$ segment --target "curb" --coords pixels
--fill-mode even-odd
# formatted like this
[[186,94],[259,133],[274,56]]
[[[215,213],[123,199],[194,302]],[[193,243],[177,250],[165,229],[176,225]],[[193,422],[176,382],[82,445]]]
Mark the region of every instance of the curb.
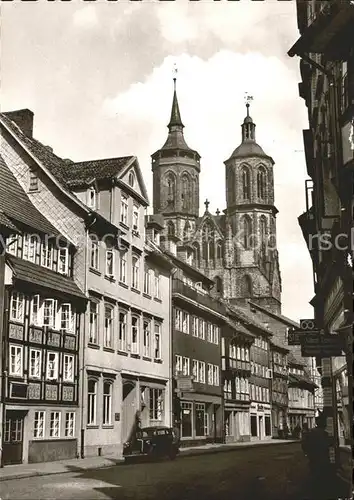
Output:
[[[43,471],[32,471],[20,473],[9,476],[0,476],[0,482],[9,481],[34,477],[42,477],[52,475],[67,474],[75,472],[82,473],[91,470],[98,470],[110,468],[117,466],[124,465],[126,461],[123,459],[113,459],[111,464],[95,465],[85,468],[81,468],[78,466],[73,466],[73,469],[77,467],[77,470]],[[240,445],[223,445],[215,448],[199,449],[190,449],[183,451],[183,447],[180,451],[178,458],[203,455],[206,454],[214,454],[226,452],[237,451],[244,449],[248,450],[252,448],[279,446],[295,444],[298,441],[276,442],[271,441],[262,443],[253,444],[238,446]]]

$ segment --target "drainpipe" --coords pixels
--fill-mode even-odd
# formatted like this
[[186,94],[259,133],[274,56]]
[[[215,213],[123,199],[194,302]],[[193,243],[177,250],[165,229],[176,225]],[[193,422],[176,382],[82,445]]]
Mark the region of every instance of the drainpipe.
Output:
[[3,452],[4,446],[4,439],[6,415],[6,407],[5,403],[7,375],[6,370],[6,360],[7,356],[6,341],[7,343],[6,336],[7,315],[8,307],[8,293],[5,287],[5,282],[4,278],[5,270],[5,254],[3,249],[2,251],[4,255],[0,255],[0,292],[2,295],[0,298],[0,328],[1,350],[1,401],[2,405],[1,409],[2,413],[1,416],[0,441],[0,452],[1,454],[0,467],[4,467],[4,456]]
[[[86,357],[86,332],[88,325],[88,318],[86,312],[83,315],[83,328],[81,333],[80,342],[80,346],[81,362],[79,367],[81,390],[80,398],[81,400],[81,420],[80,443],[80,457],[85,459],[84,447],[85,449],[85,425],[84,418],[85,396],[85,383],[86,379],[85,375]],[[84,270],[84,291],[87,296],[88,293],[88,280],[89,264],[88,260],[89,238],[89,229],[87,226],[85,229],[85,235]],[[86,307],[89,308],[89,302]]]

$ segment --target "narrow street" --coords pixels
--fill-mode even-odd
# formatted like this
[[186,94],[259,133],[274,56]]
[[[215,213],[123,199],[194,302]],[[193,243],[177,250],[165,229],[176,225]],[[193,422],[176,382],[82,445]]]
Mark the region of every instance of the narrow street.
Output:
[[155,463],[141,463],[117,466],[105,469],[80,472],[79,467],[71,472],[64,474],[5,481],[1,483],[1,500],[39,499],[43,500],[56,499],[88,499],[92,500],[117,499],[150,500],[155,499],[174,500],[211,499],[240,500],[302,500],[307,497],[302,493],[306,476],[306,463],[298,443],[283,447],[275,446],[187,457],[178,457],[174,462],[166,461]]

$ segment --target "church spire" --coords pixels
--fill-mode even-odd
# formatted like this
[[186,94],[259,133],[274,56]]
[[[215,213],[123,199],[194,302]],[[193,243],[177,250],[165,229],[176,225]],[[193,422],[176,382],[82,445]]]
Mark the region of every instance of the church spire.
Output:
[[177,69],[175,66],[174,71],[174,76],[173,80],[174,84],[174,90],[172,106],[171,113],[170,121],[168,125],[169,131],[173,127],[179,127],[183,128],[184,126],[182,122],[179,107],[177,95],[176,86]]

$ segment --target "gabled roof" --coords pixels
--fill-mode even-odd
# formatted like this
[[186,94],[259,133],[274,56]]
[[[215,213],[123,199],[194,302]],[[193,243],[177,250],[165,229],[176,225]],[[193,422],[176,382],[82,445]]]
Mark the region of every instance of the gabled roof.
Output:
[[12,256],[8,256],[8,260],[12,265],[15,279],[28,283],[33,283],[40,286],[54,290],[64,295],[75,296],[82,299],[86,299],[85,295],[71,278],[64,276],[53,271],[37,265],[37,264]]
[[109,179],[115,177],[120,174],[129,162],[134,159],[134,156],[127,156],[125,157],[119,157],[106,159],[90,160],[67,164],[65,169],[63,171],[63,175],[67,183],[71,188],[79,185],[90,184],[95,180]]
[[222,238],[224,237],[224,232],[221,227],[219,223],[219,222],[223,220],[222,217],[226,218],[224,217],[226,216],[219,216],[219,217],[212,215],[209,211],[205,211],[205,212],[202,217],[200,217],[197,219],[195,232],[194,233],[195,236],[197,233],[203,225],[205,221],[210,221],[212,225]]
[[8,167],[0,154],[0,211],[16,228],[18,223],[26,226],[34,230],[53,236],[59,236],[59,232],[42,214],[33,204]]

